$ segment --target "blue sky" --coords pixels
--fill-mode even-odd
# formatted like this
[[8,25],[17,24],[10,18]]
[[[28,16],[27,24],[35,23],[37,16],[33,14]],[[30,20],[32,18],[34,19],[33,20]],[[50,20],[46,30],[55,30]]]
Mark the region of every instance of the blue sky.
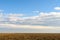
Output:
[[[0,0],[0,32],[19,32],[19,33],[21,32],[25,33],[24,32],[28,33],[26,32],[32,33],[30,32],[35,33],[60,33],[60,0]],[[7,31],[7,30],[8,30],[9,31]]]
[[[34,12],[32,11],[37,11],[44,12],[57,11],[53,9],[54,7],[59,6],[60,6],[60,0],[0,0],[0,6],[1,4],[0,9],[3,10],[5,11],[3,12],[10,13],[21,13],[29,15],[30,13],[30,15]],[[33,13],[33,15],[34,15],[34,14]]]

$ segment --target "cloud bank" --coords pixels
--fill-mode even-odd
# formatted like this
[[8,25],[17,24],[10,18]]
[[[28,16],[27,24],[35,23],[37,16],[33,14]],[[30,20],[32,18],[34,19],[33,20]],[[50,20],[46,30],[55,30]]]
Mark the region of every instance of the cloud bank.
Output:
[[46,13],[42,12],[40,13],[38,14],[40,15],[28,17],[21,17],[24,15],[20,14],[9,14],[4,16],[3,14],[1,15],[0,16],[0,25],[1,23],[4,24],[9,24],[22,25],[30,25],[43,26],[48,26],[59,27],[60,25],[59,26],[60,22],[60,12],[52,12]]
[[[54,30],[58,31],[56,30],[60,30],[60,12],[50,12],[46,13],[44,12],[40,12],[39,15],[27,17],[23,17],[25,16],[22,14],[15,14],[11,13],[11,14],[4,15],[4,13],[0,14],[0,28],[10,28],[17,29],[15,28],[20,29],[18,28],[23,29],[27,29],[40,30],[41,31],[41,30],[45,30],[45,31],[46,32],[50,32],[48,31],[47,30],[53,30],[54,32]],[[51,32],[53,32],[51,31],[49,31]],[[43,31],[42,31],[43,32],[45,32]]]

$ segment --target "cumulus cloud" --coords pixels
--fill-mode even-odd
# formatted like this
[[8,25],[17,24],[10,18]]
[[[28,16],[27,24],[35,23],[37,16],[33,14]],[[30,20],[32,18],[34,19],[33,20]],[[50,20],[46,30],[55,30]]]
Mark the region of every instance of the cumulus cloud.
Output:
[[60,7],[55,7],[54,9],[56,10],[60,10]]

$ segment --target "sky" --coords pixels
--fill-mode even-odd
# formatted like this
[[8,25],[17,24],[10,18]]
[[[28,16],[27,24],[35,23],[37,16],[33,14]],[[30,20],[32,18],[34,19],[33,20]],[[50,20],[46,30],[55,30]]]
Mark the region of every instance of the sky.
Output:
[[60,0],[0,0],[0,33],[60,33]]

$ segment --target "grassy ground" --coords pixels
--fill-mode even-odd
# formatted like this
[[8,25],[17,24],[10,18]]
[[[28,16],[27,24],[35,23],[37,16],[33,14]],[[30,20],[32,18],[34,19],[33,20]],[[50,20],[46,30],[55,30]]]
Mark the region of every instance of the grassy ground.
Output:
[[0,33],[0,40],[60,40],[60,34],[58,34],[52,33],[54,34],[50,33],[51,34],[45,33]]

